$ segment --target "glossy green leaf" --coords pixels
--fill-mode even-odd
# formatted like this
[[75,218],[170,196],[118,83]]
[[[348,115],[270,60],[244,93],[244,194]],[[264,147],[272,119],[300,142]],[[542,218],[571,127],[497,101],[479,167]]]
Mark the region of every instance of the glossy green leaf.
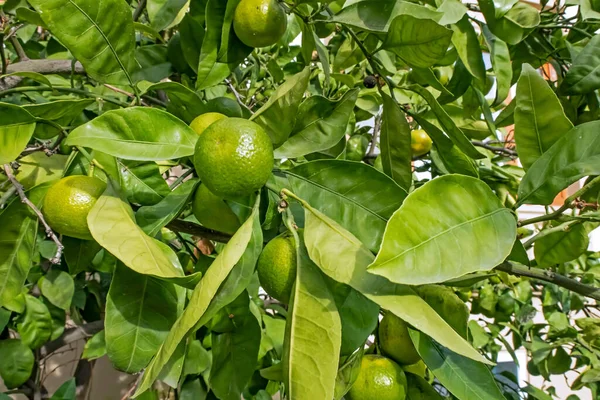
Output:
[[76,385],[75,378],[70,378],[60,386],[52,396],[49,400],[76,400]]
[[412,184],[412,159],[410,147],[411,141],[411,130],[404,113],[396,102],[385,93],[383,96],[383,109],[381,130],[380,137],[380,147],[383,169],[384,172],[389,176],[401,187],[408,193]]
[[204,22],[204,16],[202,15],[198,16],[188,12],[179,25],[181,50],[188,65],[194,72],[198,71],[199,60],[204,36],[205,35]]
[[586,94],[600,88],[600,68],[597,67],[600,65],[600,36],[596,35],[590,39],[588,43],[574,60],[560,88],[562,94],[571,95]]
[[388,219],[401,204],[408,193],[395,183],[392,179],[366,164],[339,160],[323,160],[302,164],[288,171],[284,171],[289,181],[292,191],[308,201],[321,211],[360,238],[371,251],[377,251]]
[[36,152],[19,159],[19,169],[16,173],[16,177],[25,189],[30,189],[38,185],[51,181],[60,179],[65,168],[68,157],[58,154],[54,154],[51,158],[42,152]]
[[22,343],[22,341],[17,339],[0,340],[0,354],[3,354],[0,358],[0,375],[5,386],[10,389],[17,388],[26,382],[31,375],[35,360],[34,355],[31,349]]
[[105,331],[106,330],[102,330],[91,337],[85,344],[81,358],[89,360],[94,360],[104,356],[107,352],[106,348]]
[[523,64],[523,69],[517,85],[516,105],[514,113],[515,127],[514,132],[519,158],[525,170],[529,169],[534,162],[574,126],[566,116],[559,100],[555,93],[541,75],[528,64]]
[[192,155],[194,151],[197,135],[192,129],[180,120],[168,113],[154,108],[142,107],[134,107],[107,112],[72,131],[64,143],[68,145],[88,147],[122,159],[145,161],[158,161],[178,158]]
[[189,4],[189,0],[149,0],[146,7],[148,12],[148,16],[150,20],[152,27],[158,31],[160,31],[168,27],[176,18],[182,9]]
[[459,175],[445,175],[429,182],[410,194],[388,223],[381,248],[375,260],[369,267],[369,272],[386,277],[393,282],[415,285],[442,282],[473,272],[490,270],[506,259],[512,248],[516,235],[516,218],[509,209],[504,208],[500,201],[486,184],[475,178]]
[[212,355],[204,348],[199,340],[190,340],[187,347],[183,372],[184,375],[198,375],[206,371],[211,365],[211,359]]
[[139,274],[118,262],[107,297],[106,306],[105,337],[107,353],[114,367],[129,373],[136,373],[146,367],[165,339],[171,327],[183,308],[183,294],[174,284],[144,275]]
[[481,82],[485,82],[486,76],[486,69],[484,64],[478,36],[469,18],[465,15],[462,19],[452,26],[454,33],[452,36],[452,42],[457,50],[459,56],[463,63],[471,74]]
[[348,392],[358,377],[361,368],[361,364],[365,349],[361,347],[347,359],[345,363],[341,365],[337,375],[334,399],[339,400]]
[[454,351],[480,362],[489,363],[486,359],[482,356],[435,312],[411,287],[392,283],[384,278],[367,272],[367,266],[372,263],[375,257],[354,235],[346,230],[336,222],[313,208],[307,203],[302,203],[305,210],[305,237],[308,254],[324,273],[336,281],[347,284],[381,307],[392,312],[413,326]]
[[12,77],[18,77],[27,78],[46,86],[53,88],[51,83],[46,76],[36,72],[26,71],[19,71],[16,72],[0,76],[1,79]]
[[177,82],[159,82],[147,88],[146,92],[162,90],[166,93],[169,99],[169,103],[167,105],[167,111],[181,119],[187,123],[191,123],[195,117],[206,112],[206,106],[197,93]]
[[37,282],[43,296],[49,300],[52,304],[61,309],[65,310],[69,310],[75,289],[73,278],[67,273],[58,269],[53,268]]
[[551,204],[557,194],[571,184],[586,176],[596,175],[600,174],[600,165],[597,161],[600,156],[600,138],[597,133],[600,128],[600,121],[595,121],[576,126],[564,135],[530,167],[521,182],[519,188],[517,205],[526,204],[538,204],[547,205]]
[[[38,218],[28,206],[15,198],[0,215],[0,251],[0,307],[13,301],[15,297],[19,295],[31,267],[38,223]],[[42,185],[31,190],[26,193],[31,202],[38,207],[40,207],[49,185]]]
[[321,96],[312,96],[302,103],[299,109],[295,127],[288,140],[275,150],[275,158],[294,158],[328,149],[336,145],[344,135],[358,96],[358,90],[351,90],[336,102]]
[[137,224],[141,227],[144,232],[150,236],[153,237],[165,226],[171,221],[176,218],[186,205],[187,205],[199,182],[198,180],[193,179],[185,182],[168,194],[158,203],[152,206],[146,206],[139,208],[135,215]]
[[52,318],[48,309],[42,301],[30,295],[25,295],[25,312],[21,319],[17,325],[17,330],[24,344],[33,349],[39,348],[50,339],[52,332]]
[[144,162],[125,160],[117,160],[117,165],[119,169],[121,178],[121,187],[130,202],[135,204],[146,205],[154,205],[160,202],[164,197],[170,193],[169,187],[162,175],[157,164],[153,162]]
[[455,64],[452,76],[450,80],[446,86],[446,90],[452,93],[452,95],[450,95],[443,93],[437,99],[440,104],[445,104],[453,102],[465,93],[470,88],[473,77],[459,57]]
[[100,2],[81,0],[32,0],[28,2],[39,12],[45,24],[52,33],[75,57],[84,66],[86,73],[99,82],[116,84],[133,85],[132,74],[138,66],[134,56],[135,42],[135,32],[133,26],[132,12],[128,4],[120,0],[104,0]]
[[420,376],[410,373],[406,373],[407,383],[407,398],[411,400],[444,400],[444,399],[429,382]]
[[588,249],[589,243],[588,232],[583,224],[576,224],[561,231],[555,232],[535,240],[534,249],[535,258],[539,266],[545,267],[573,260],[581,255]]
[[436,11],[443,13],[442,18],[437,22],[441,25],[445,25],[454,24],[461,20],[468,11],[467,7],[459,0],[443,0]]
[[509,49],[506,43],[501,40],[491,33],[487,25],[483,25],[482,29],[490,54],[492,65],[496,80],[496,94],[493,105],[500,105],[508,97],[512,84],[512,78],[513,74]]
[[539,25],[541,20],[539,10],[527,3],[510,1],[504,2],[500,7],[496,9],[492,0],[479,0],[478,3],[492,33],[510,45],[516,45],[525,39],[531,33],[532,29]]
[[186,357],[187,343],[184,341],[179,344],[174,353],[164,367],[159,376],[158,379],[162,382],[174,389],[178,388],[183,369],[184,362]]
[[9,162],[14,161],[25,148],[33,133],[36,125],[34,116],[33,116],[23,108],[18,106],[6,103],[0,103],[0,165],[5,164]]
[[231,239],[211,265],[192,293],[188,306],[174,324],[155,357],[146,369],[143,379],[134,396],[138,396],[149,389],[173,354],[178,346],[186,337],[194,327],[204,325],[222,308],[238,297],[250,282],[259,255],[262,250],[262,232],[259,219],[259,208],[260,200],[258,197],[251,215]]
[[434,115],[435,115],[444,131],[447,134],[454,144],[468,156],[475,159],[480,159],[486,157],[477,150],[448,114],[441,106],[430,92],[419,85],[410,85],[407,89],[415,92],[425,99],[425,100],[429,105]]
[[65,120],[67,124],[73,119],[78,116],[88,107],[97,101],[93,99],[84,99],[82,100],[59,100],[36,104],[28,104],[23,106],[29,113],[38,118],[53,121]]
[[[341,322],[333,295],[318,268],[308,256],[303,241],[295,234],[296,240],[297,271],[295,284],[292,293],[286,328],[286,339],[284,344],[283,368],[289,397],[300,400],[309,399],[333,399],[337,373],[341,342]],[[320,339],[315,343],[316,337]]]
[[383,44],[383,48],[392,51],[411,66],[423,68],[428,68],[444,57],[453,36],[451,30],[441,25],[430,19],[420,19],[413,16],[404,14],[399,16],[393,20],[389,28],[389,32]]
[[446,388],[459,399],[505,400],[495,380],[494,376],[488,366],[457,354],[438,344],[424,334],[410,329],[410,336],[419,354],[433,374],[440,382]]
[[71,275],[76,275],[80,272],[89,270],[92,266],[92,261],[101,248],[99,244],[92,240],[87,241],[64,236],[62,239],[63,245],[65,246],[64,253],[64,257]]
[[310,69],[306,67],[303,71],[286,80],[282,85],[277,88],[275,92],[269,99],[250,119],[263,127],[269,135],[275,147],[276,148],[283,144],[288,138],[294,129],[298,112],[304,93],[307,89],[310,75]]

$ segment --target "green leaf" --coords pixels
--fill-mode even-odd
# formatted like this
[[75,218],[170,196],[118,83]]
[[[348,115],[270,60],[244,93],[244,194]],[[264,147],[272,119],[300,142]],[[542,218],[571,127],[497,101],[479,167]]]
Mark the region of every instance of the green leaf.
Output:
[[135,34],[131,10],[128,4],[120,0],[104,0],[100,2],[75,0],[32,0],[28,1],[40,15],[48,28],[52,33],[81,63],[89,76],[98,81],[104,83],[120,84],[133,86],[132,75],[138,65],[134,57],[135,41]]
[[262,232],[259,219],[259,212],[260,199],[257,198],[252,213],[248,219],[240,228],[213,262],[206,273],[193,291],[188,306],[174,324],[155,357],[146,369],[143,379],[134,396],[138,396],[149,389],[173,354],[178,346],[195,326],[201,326],[205,324],[222,308],[238,297],[250,282],[259,255],[262,250]]
[[155,108],[141,107],[133,107],[107,112],[72,131],[64,143],[70,146],[79,146],[88,147],[122,159],[145,161],[156,161],[172,159],[193,155],[197,138],[197,134],[183,122],[170,114]]
[[558,193],[583,177],[600,174],[600,164],[596,161],[600,156],[600,138],[597,133],[600,128],[600,120],[579,125],[569,131],[561,138],[532,165],[523,178],[519,186],[517,206],[523,204],[533,204],[550,205]]
[[375,260],[369,267],[369,272],[386,277],[393,282],[414,285],[442,282],[473,272],[490,270],[505,260],[510,253],[516,236],[516,218],[509,209],[504,208],[498,198],[485,183],[475,178],[459,175],[445,175],[429,182],[410,194],[388,222],[380,251]]
[[[299,239],[298,235],[294,234],[296,244],[297,272],[295,284],[292,294],[286,328],[286,338],[284,345],[283,365],[286,385],[289,397],[295,399],[333,399],[341,345],[341,322],[333,295],[329,289],[321,273],[308,256],[303,241]],[[317,336],[318,342],[314,343]]]
[[75,378],[70,378],[60,386],[52,396],[49,400],[75,400],[76,396],[76,385]]
[[512,80],[513,74],[509,50],[507,44],[492,34],[487,25],[483,25],[482,29],[488,48],[490,52],[491,60],[496,80],[496,95],[493,104],[494,106],[502,104],[509,94],[512,84]]
[[457,354],[439,345],[424,334],[410,329],[409,333],[417,351],[427,366],[444,387],[459,399],[506,400],[496,383],[494,376],[488,366]]
[[286,175],[292,190],[312,204],[322,212],[345,227],[358,237],[371,251],[377,251],[379,247],[387,221],[402,202],[407,195],[406,191],[400,187],[390,178],[366,164],[339,160],[321,160],[302,164],[288,171],[283,171]]
[[198,71],[199,60],[204,36],[205,35],[204,24],[204,16],[197,16],[192,14],[192,12],[188,12],[179,25],[181,50],[183,51],[183,55],[187,63],[195,73]]
[[396,102],[386,94],[383,94],[383,109],[381,130],[380,137],[380,146],[383,171],[408,193],[412,184],[412,159],[410,147],[411,145],[411,130],[404,113]]
[[275,92],[269,99],[250,119],[263,127],[269,135],[275,147],[276,148],[283,144],[291,134],[296,122],[296,118],[304,93],[307,89],[310,75],[310,69],[306,67],[303,71],[286,80],[282,85],[277,88]]
[[0,76],[0,80],[8,77],[15,76],[26,78],[28,78],[34,81],[52,88],[52,84],[51,83],[46,76],[36,72],[24,71],[20,71],[8,74]]
[[167,110],[171,113],[189,124],[197,116],[206,112],[206,106],[197,93],[177,82],[160,82],[148,87],[145,92],[148,92],[161,90],[166,92],[170,102],[167,105]]
[[182,10],[190,2],[187,0],[149,0],[146,7],[151,25],[155,30],[160,31],[168,27],[176,18]]
[[[0,307],[10,303],[19,295],[31,267],[38,223],[38,218],[26,204],[15,198],[0,215],[0,253]],[[49,185],[45,184],[37,187],[25,193],[29,199],[36,207],[40,207]]]
[[517,85],[516,106],[514,113],[515,125],[514,132],[519,158],[525,170],[529,169],[534,162],[574,126],[566,116],[560,101],[552,89],[540,74],[528,64],[523,64],[523,69]]
[[251,379],[257,365],[261,338],[261,328],[257,319],[251,313],[244,319],[244,323],[233,331],[219,334],[212,332],[212,363],[210,375],[208,382],[212,390],[219,399],[226,400],[239,400],[245,387]]
[[43,296],[47,298],[50,302],[57,307],[64,310],[69,310],[75,289],[73,278],[67,273],[55,268],[53,268],[37,282]]
[[275,150],[275,158],[296,158],[307,154],[326,150],[336,145],[344,135],[360,90],[356,89],[347,92],[344,96],[337,101],[333,101],[321,96],[311,96],[300,105],[295,127],[289,139]]
[[452,26],[454,33],[452,36],[452,42],[457,50],[459,56],[463,63],[471,74],[481,82],[486,82],[486,68],[484,64],[479,39],[467,15],[465,15],[462,19]]
[[17,339],[0,340],[0,353],[3,357],[0,357],[0,376],[8,389],[17,388],[26,382],[31,375],[35,360],[32,350]]
[[124,160],[117,160],[117,166],[119,169],[121,181],[121,187],[128,199],[131,203],[149,206],[159,203],[164,197],[170,193],[169,187],[162,175],[158,166],[155,162],[144,162]]
[[436,11],[443,13],[442,18],[437,22],[441,25],[445,25],[454,24],[461,20],[468,11],[467,7],[458,0],[443,0]]
[[381,307],[392,312],[413,326],[454,351],[480,362],[490,363],[482,356],[452,328],[409,286],[395,284],[382,277],[367,272],[367,266],[373,262],[374,256],[353,234],[347,231],[333,220],[313,208],[307,202],[301,203],[305,209],[305,234],[306,246],[310,257],[326,275],[339,282],[350,286]]
[[169,330],[183,309],[184,293],[173,284],[140,274],[118,263],[113,278],[106,302],[106,315],[105,328],[106,348],[108,356],[115,367],[128,373],[136,373],[146,367],[165,339]]
[[366,1],[356,2],[342,9],[341,11],[331,18],[332,22],[340,23],[352,27],[367,31],[374,32],[385,33],[389,30],[393,20],[400,15],[410,15],[416,18],[423,19],[430,19],[437,22],[443,18],[444,14],[426,7],[408,2],[399,2],[395,0],[368,0]]
[[190,340],[186,350],[186,354],[183,369],[183,375],[198,375],[206,371],[211,365],[211,354],[204,348],[199,340]]
[[6,103],[0,103],[0,165],[2,165],[15,160],[25,148],[31,137],[35,129],[36,123],[36,118],[23,108],[18,106]]
[[441,25],[430,19],[420,19],[410,15],[401,15],[393,20],[389,28],[389,32],[383,44],[383,48],[392,51],[410,65],[422,68],[428,68],[444,57],[453,36],[451,30]]
[[94,360],[104,356],[107,353],[105,335],[105,330],[102,330],[93,336],[86,342],[81,358],[89,360]]
[[347,359],[345,363],[341,365],[337,375],[334,399],[339,400],[348,392],[358,377],[361,368],[361,364],[365,349],[361,347]]
[[158,203],[152,206],[145,206],[140,208],[136,213],[136,219],[137,223],[145,233],[153,238],[161,229],[178,216],[188,203],[199,182],[197,179],[192,179],[183,183],[174,190],[168,194]]
[[33,349],[39,348],[49,340],[52,334],[52,318],[48,309],[40,300],[30,295],[25,295],[25,300],[26,306],[25,313],[20,321],[17,325],[17,330],[24,344]]
[[19,169],[16,173],[16,177],[25,189],[30,189],[38,185],[51,181],[60,179],[65,168],[68,157],[59,154],[55,154],[50,158],[43,152],[35,152],[19,159]]
[[76,275],[83,271],[89,271],[92,265],[92,262],[97,253],[101,250],[101,246],[93,240],[88,241],[64,236],[62,239],[63,245],[65,246],[64,253],[65,260],[69,269],[69,273],[72,275]]
[[81,100],[60,100],[37,104],[27,104],[23,106],[30,114],[38,118],[53,121],[64,120],[68,123],[78,116],[89,106],[97,101],[93,99],[85,99]]
[[468,156],[475,159],[480,159],[486,157],[476,149],[460,128],[457,127],[455,123],[445,110],[441,106],[429,91],[419,85],[413,85],[408,86],[407,89],[417,93],[424,98],[431,108],[432,111],[438,120],[445,133],[447,134],[454,144]]
[[594,36],[576,57],[562,83],[560,89],[561,93],[565,95],[575,95],[588,93],[600,88],[600,58],[599,54],[600,50],[600,36]]
[[581,255],[588,249],[589,243],[588,232],[583,224],[577,224],[562,231],[555,232],[542,237],[535,241],[534,248],[535,258],[539,266],[546,267],[551,265],[558,264],[573,260]]

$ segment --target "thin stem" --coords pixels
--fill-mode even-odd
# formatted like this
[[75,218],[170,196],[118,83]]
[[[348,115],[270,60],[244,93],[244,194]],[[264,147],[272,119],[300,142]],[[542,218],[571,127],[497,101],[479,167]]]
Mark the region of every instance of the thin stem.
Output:
[[4,34],[0,33],[0,57],[2,65],[1,74],[1,75],[5,75],[7,72],[7,65],[8,65],[5,52],[4,49]]
[[569,230],[574,225],[581,223],[581,221],[576,220],[572,220],[564,223],[555,227],[545,229],[540,232],[536,235],[531,238],[526,242],[525,241],[524,246],[527,250],[533,246],[534,242],[540,239],[553,233],[560,232],[565,232]]
[[530,268],[523,266],[514,264],[509,262],[504,262],[494,269],[514,275],[527,277],[554,284],[579,294],[596,300],[600,300],[600,289],[580,282],[549,270],[544,270],[536,268]]
[[170,189],[173,190],[183,182],[186,178],[192,174],[193,174],[194,170],[193,169],[189,169],[186,171],[181,175],[170,185]]
[[226,79],[225,82],[226,83],[228,87],[234,95],[239,105],[247,110],[252,114],[254,114],[254,113],[244,102],[239,93],[232,84],[230,80]]
[[194,253],[193,249],[190,248],[188,243],[187,242],[179,232],[175,232],[176,235],[182,244],[185,248],[188,253],[192,258],[195,264],[196,263],[198,262],[198,260],[195,254]]
[[54,241],[57,247],[55,255],[50,261],[53,264],[60,264],[62,254],[64,247],[50,226],[48,225],[39,209],[29,200],[25,194],[23,187],[15,177],[10,164],[4,164],[4,171],[10,181],[17,191],[22,202],[31,208],[37,216],[39,220],[44,226],[46,235]]
[[479,141],[472,141],[472,145],[479,147],[489,150],[493,152],[500,153],[509,157],[517,157],[518,155],[516,151],[503,147],[501,147],[493,146],[487,143]]
[[367,154],[366,153],[366,158],[374,158],[376,155],[377,144],[379,140],[380,135],[382,126],[382,115],[380,114],[376,116],[374,126],[372,138],[371,143],[371,145]]
[[133,21],[138,21],[142,14],[146,6],[147,0],[140,0],[133,14]]
[[8,201],[16,192],[17,191],[15,186],[11,186],[0,198],[0,208],[5,205]]
[[53,92],[51,91],[70,93],[79,95],[84,96],[90,98],[101,99],[107,102],[123,107],[129,107],[129,104],[109,97],[100,95],[90,92],[83,90],[70,88],[70,87],[56,87],[51,88],[34,86],[35,87],[20,87],[8,89],[0,92],[0,97],[16,93],[33,92],[31,91],[40,92]]
[[26,54],[17,37],[15,36],[11,36],[9,40],[12,44],[17,54],[20,61],[25,61],[29,60],[29,58]]

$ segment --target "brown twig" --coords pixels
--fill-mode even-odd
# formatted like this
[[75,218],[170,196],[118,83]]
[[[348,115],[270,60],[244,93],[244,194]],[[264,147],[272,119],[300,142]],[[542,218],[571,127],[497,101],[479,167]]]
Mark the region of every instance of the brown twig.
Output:
[[518,157],[518,156],[517,152],[508,148],[504,147],[493,146],[487,143],[479,141],[472,141],[473,145],[479,147],[489,150],[496,153],[500,153],[506,156],[511,157]]
[[133,21],[138,21],[142,14],[146,6],[147,0],[140,0],[133,14]]
[[368,158],[372,158],[376,156],[376,151],[381,131],[382,125],[382,118],[381,114],[380,114],[376,116],[374,126],[373,132],[370,149],[369,150],[366,156]]
[[10,36],[10,39],[9,39],[13,46],[17,54],[19,59],[22,62],[27,61],[30,59],[29,58],[26,54],[17,37],[15,36]]
[[104,321],[96,321],[90,323],[65,330],[63,334],[58,338],[45,344],[40,350],[40,357],[44,358],[63,347],[76,341],[90,337],[99,332],[104,328]]
[[247,110],[252,114],[254,114],[254,113],[244,102],[239,93],[235,88],[231,82],[230,80],[226,79],[225,82],[226,83],[228,87],[234,95],[237,101],[241,107]]
[[4,164],[4,171],[12,184],[16,189],[22,202],[28,205],[31,210],[36,214],[40,222],[44,225],[45,231],[47,236],[53,240],[57,246],[57,249],[54,257],[49,261],[53,264],[58,264],[61,262],[61,258],[64,247],[50,226],[48,225],[39,209],[29,200],[25,194],[23,187],[18,181],[15,177],[13,173],[12,168],[9,164]]
[[[34,72],[42,74],[69,74],[73,72],[77,74],[84,74],[85,71],[82,65],[78,61],[73,68],[72,60],[53,60],[44,59],[40,60],[31,60],[23,61],[8,65],[6,69],[6,73],[9,74],[17,72]],[[24,78],[17,76],[10,76],[0,79],[0,90],[6,90],[16,87]]]

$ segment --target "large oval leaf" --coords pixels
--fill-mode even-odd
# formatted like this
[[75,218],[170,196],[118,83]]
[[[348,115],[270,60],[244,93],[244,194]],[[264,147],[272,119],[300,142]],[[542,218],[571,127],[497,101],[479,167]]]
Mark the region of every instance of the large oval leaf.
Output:
[[52,322],[52,317],[48,308],[40,299],[27,294],[25,297],[25,312],[21,319],[17,325],[17,330],[21,338],[22,342],[32,349],[38,349],[51,338],[53,331]]
[[173,159],[193,155],[194,151],[197,135],[192,129],[180,120],[168,113],[157,109],[144,107],[133,107],[108,112],[81,126],[72,131],[64,143],[70,146],[81,146],[101,151],[110,155],[128,160],[155,161]]
[[7,388],[12,389],[20,386],[28,380],[31,374],[35,360],[34,355],[31,349],[17,339],[0,340],[0,354],[3,354],[0,358],[0,376]]
[[328,216],[344,226],[363,241],[367,247],[373,251],[377,250],[381,241],[387,220],[402,203],[408,192],[400,187],[390,178],[366,164],[339,160],[320,160],[300,165],[288,171],[284,171],[293,191],[313,205]]
[[107,354],[114,366],[120,370],[130,373],[135,373],[145,368],[151,359],[156,353],[167,335],[169,330],[183,309],[184,293],[183,289],[177,290],[176,286],[171,283],[147,276],[139,274],[118,262],[107,297],[106,306],[105,337]]
[[302,202],[305,209],[305,231],[304,235],[309,256],[320,268],[326,275],[339,282],[349,285],[383,308],[392,312],[416,328],[427,334],[440,343],[458,353],[478,361],[487,363],[486,359],[482,356],[464,339],[446,323],[442,317],[410,287],[393,283],[382,277],[368,273],[366,268],[374,259],[373,255],[357,238],[334,221],[310,206],[307,202]]
[[548,205],[552,203],[556,195],[571,184],[586,176],[600,175],[600,137],[598,133],[600,129],[600,121],[594,121],[577,126],[568,132],[547,151],[532,165],[523,178],[519,188],[517,205],[526,204],[535,204]]
[[566,116],[562,106],[557,96],[540,74],[528,64],[523,64],[522,72],[517,84],[516,106],[514,111],[515,127],[514,133],[520,161],[526,170],[546,151],[567,132],[574,126]]
[[275,158],[294,158],[328,149],[336,145],[344,135],[358,95],[359,90],[351,90],[336,102],[321,96],[313,96],[307,99],[299,108],[297,121],[292,136],[275,151]]
[[143,379],[134,396],[138,396],[150,388],[179,345],[194,327],[204,325],[222,308],[238,297],[250,282],[254,272],[255,265],[262,248],[263,237],[259,219],[259,212],[260,198],[257,198],[251,215],[231,239],[220,254],[213,262],[202,279],[194,289],[187,307],[171,329],[159,351],[146,370]]
[[383,109],[380,142],[381,157],[384,173],[389,176],[408,193],[412,184],[412,168],[411,141],[411,130],[404,113],[396,102],[388,94],[383,93]]
[[484,82],[486,78],[486,68],[483,60],[481,48],[478,36],[469,18],[466,15],[459,21],[452,26],[454,33],[452,36],[452,42],[457,50],[458,54],[464,65],[471,74],[473,76],[482,82]]
[[429,182],[413,192],[408,196],[399,210],[394,213],[387,226],[380,251],[375,260],[369,267],[369,272],[386,277],[393,282],[415,285],[442,282],[473,272],[490,270],[503,261],[510,254],[516,235],[516,218],[509,209],[504,208],[497,197],[486,184],[475,178],[459,175],[446,175]]
[[120,0],[89,1],[85,0],[32,0],[28,2],[38,11],[43,21],[52,33],[75,57],[84,66],[86,73],[99,82],[117,84],[134,85],[131,77],[137,66],[134,55],[135,43],[135,35],[131,10],[128,4]]
[[15,160],[25,148],[31,137],[35,129],[37,119],[23,108],[18,106],[6,103],[0,103],[0,165],[2,165]]
[[588,249],[589,243],[589,236],[584,224],[580,223],[565,229],[542,237],[535,241],[534,251],[535,258],[539,266],[546,267],[556,264],[567,262],[573,260],[581,255]]
[[600,70],[598,66],[600,63],[600,36],[595,35],[573,61],[573,63],[562,83],[560,89],[563,94],[568,95],[586,94],[600,88]]

